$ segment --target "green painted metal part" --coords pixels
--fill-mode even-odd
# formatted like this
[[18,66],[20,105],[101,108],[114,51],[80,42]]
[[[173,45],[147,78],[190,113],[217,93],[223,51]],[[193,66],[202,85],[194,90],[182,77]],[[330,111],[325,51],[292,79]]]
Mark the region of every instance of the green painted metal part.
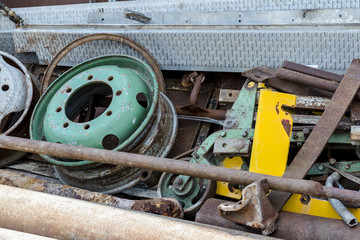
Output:
[[[57,142],[74,145],[79,145],[88,147],[103,148],[102,139],[106,136],[112,134],[119,138],[119,145],[132,135],[144,120],[148,112],[149,108],[143,108],[136,100],[138,94],[144,94],[148,102],[151,101],[150,93],[144,82],[132,71],[128,69],[121,69],[115,66],[104,66],[93,68],[83,72],[68,80],[66,84],[61,87],[53,97],[49,103],[45,115],[43,129],[45,138],[51,142]],[[72,121],[66,113],[69,108],[73,108],[74,113],[74,105],[81,105],[85,95],[94,92],[99,93],[109,90],[113,96],[110,104],[106,111],[96,118],[89,121],[80,123]],[[71,99],[74,103],[68,104]]]
[[[214,144],[216,139],[234,139],[234,138],[252,141],[254,136],[253,121],[256,108],[257,87],[257,83],[248,80],[244,84],[238,96],[231,109],[227,111],[224,123],[224,129],[213,133],[205,139],[197,151],[193,153],[190,162],[194,162],[209,165],[220,165],[226,156],[216,156],[212,154],[214,149]],[[161,197],[170,196],[185,204],[184,211],[187,213],[194,203],[193,196],[197,196],[201,195],[200,188],[195,188],[190,184],[179,190],[174,190],[169,179],[176,181],[179,177],[174,175],[172,174],[164,173],[162,178],[167,181],[159,181],[158,192]],[[350,144],[350,137],[349,133],[334,133],[328,143],[346,144]],[[302,132],[298,132],[291,136],[291,143],[296,143],[301,144],[306,141],[307,136]],[[242,153],[234,154],[234,156],[249,156],[246,154]],[[201,179],[197,179],[193,178],[193,182],[201,182]],[[243,167],[248,171],[248,166],[244,163]],[[313,174],[313,167],[310,173]],[[226,157],[232,157],[227,154]],[[179,176],[184,178],[185,176]]]
[[[215,138],[230,138],[242,138],[248,140],[252,139],[254,134],[254,129],[252,129],[252,125],[255,109],[255,105],[257,90],[257,83],[249,81],[247,81],[241,90],[237,99],[230,110],[227,111],[225,122],[225,128],[208,136],[196,152],[193,153],[190,162],[194,162],[209,165],[218,165],[227,156],[213,156],[209,157],[214,146]],[[158,185],[158,192],[161,197],[169,196],[173,197],[184,204],[184,213],[187,214],[192,215],[196,209],[202,205],[203,201],[215,194],[215,191],[204,192],[204,188],[209,187],[211,185],[216,185],[213,181],[206,180],[185,176],[178,176],[164,172]],[[194,184],[187,184],[180,189],[174,189],[174,182],[181,178],[182,179],[187,179],[187,182],[197,183],[198,187],[194,187]]]
[[[63,74],[49,87],[36,106],[32,116],[30,131],[31,139],[44,140],[69,144],[100,148],[104,148],[103,140],[107,137],[118,139],[118,144],[110,149],[121,150],[129,144],[146,128],[147,124],[152,117],[159,97],[158,84],[154,73],[147,64],[133,57],[118,55],[110,55],[87,61],[74,67]],[[89,99],[85,96],[95,94],[113,96],[107,110],[92,120],[84,122],[76,122],[72,119]],[[79,166],[92,164],[88,161],[78,161],[66,159],[57,159],[47,156],[42,156],[51,163],[63,166]],[[147,106],[143,105],[136,99],[140,93],[142,98],[146,98]],[[83,98],[87,101],[81,102]]]

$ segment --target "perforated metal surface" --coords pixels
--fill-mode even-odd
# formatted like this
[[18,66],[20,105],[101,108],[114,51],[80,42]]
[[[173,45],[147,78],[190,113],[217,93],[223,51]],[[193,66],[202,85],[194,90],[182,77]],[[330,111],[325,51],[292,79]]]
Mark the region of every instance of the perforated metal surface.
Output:
[[[17,13],[24,18],[26,23],[30,24],[27,28],[14,30],[13,35],[17,51],[22,52],[37,52],[40,63],[47,64],[60,49],[73,40],[87,34],[103,32],[120,34],[133,39],[141,44],[153,54],[160,65],[162,69],[179,70],[240,71],[263,64],[272,67],[277,67],[285,60],[311,65],[318,65],[320,69],[343,73],[353,58],[359,57],[359,48],[360,28],[357,24],[360,20],[356,9],[360,10],[360,1],[330,0],[269,0],[265,1],[253,0],[180,0],[166,1],[162,0],[150,1],[137,1],[88,4],[15,9]],[[242,16],[241,23],[235,24],[230,21],[215,27],[203,25],[195,26],[174,26],[158,25],[133,27],[129,25],[99,25],[95,28],[87,23],[100,23],[99,17],[124,12],[126,8],[140,12],[179,12],[200,12],[249,11],[249,17],[259,22],[255,28],[249,18]],[[61,65],[74,65],[86,60],[100,55],[120,53],[132,55],[138,57],[136,53],[116,43],[98,41],[84,45],[62,60]],[[302,10],[309,19],[301,19],[301,13],[297,18],[284,14],[282,19],[266,20],[267,27],[261,26],[264,21],[252,17],[253,11],[272,11],[279,13],[278,10]],[[0,16],[0,29],[13,29],[13,24],[4,17]],[[333,9],[329,14],[319,13],[316,9]],[[1,40],[0,48],[5,50],[9,45],[4,46]],[[317,26],[322,21],[329,26]],[[296,26],[298,19],[301,20],[300,25]],[[349,17],[348,12],[354,13]]]
[[[284,30],[203,30],[199,31],[185,30],[110,30],[106,32],[122,34],[142,44],[156,59],[162,69],[183,70],[239,71],[261,65],[272,67],[278,67],[283,61],[287,60],[309,65],[318,65],[320,69],[343,73],[353,58],[359,57],[360,49],[360,29],[318,30],[314,29]],[[77,30],[59,29],[55,31],[38,30],[34,31],[18,30],[14,32],[15,45],[18,46],[18,51],[32,51],[37,52],[40,62],[44,64],[49,63],[54,55],[64,46],[73,40],[84,35],[102,31],[93,29],[83,30]],[[73,65],[98,55],[121,53],[133,55],[117,43],[99,41],[85,45],[65,58],[61,64],[68,65]]]

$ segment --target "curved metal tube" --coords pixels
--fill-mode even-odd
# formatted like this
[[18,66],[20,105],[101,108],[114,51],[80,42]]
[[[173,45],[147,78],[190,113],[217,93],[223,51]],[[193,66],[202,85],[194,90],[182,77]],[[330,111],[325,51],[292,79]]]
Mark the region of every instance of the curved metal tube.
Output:
[[[341,201],[337,200],[338,199],[329,198],[328,200],[334,209],[348,226],[351,227],[357,226],[358,222],[355,216],[349,212],[349,210],[343,205]],[[329,187],[333,187],[333,185],[334,181],[338,181],[339,180],[341,176],[336,172],[334,172],[327,178],[326,183],[325,185]]]

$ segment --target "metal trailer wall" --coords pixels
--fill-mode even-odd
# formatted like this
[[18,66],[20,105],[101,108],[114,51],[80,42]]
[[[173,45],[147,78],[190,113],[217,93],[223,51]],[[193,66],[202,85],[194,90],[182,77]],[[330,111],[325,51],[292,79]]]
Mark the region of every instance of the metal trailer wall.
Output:
[[[13,31],[13,24],[4,17],[0,17],[0,36],[1,44],[0,49],[21,52],[36,52],[40,64],[48,64],[57,52],[67,44],[77,38],[88,34],[105,32],[124,35],[142,44],[156,59],[163,70],[194,70],[235,72],[261,65],[277,67],[285,60],[310,65],[317,65],[322,69],[339,73],[343,73],[353,58],[359,57],[360,47],[360,2],[340,0],[331,1],[325,0],[293,0],[289,1],[277,0],[262,1],[230,0],[181,0],[168,1],[159,0],[155,1],[134,1],[41,7],[15,9],[28,25]],[[85,45],[64,58],[61,64],[70,66],[99,55],[114,53],[122,53],[134,55],[134,53],[116,43],[101,41]],[[143,13],[154,18],[148,23],[144,24],[121,17],[127,9]],[[12,37],[16,48],[8,48]]]

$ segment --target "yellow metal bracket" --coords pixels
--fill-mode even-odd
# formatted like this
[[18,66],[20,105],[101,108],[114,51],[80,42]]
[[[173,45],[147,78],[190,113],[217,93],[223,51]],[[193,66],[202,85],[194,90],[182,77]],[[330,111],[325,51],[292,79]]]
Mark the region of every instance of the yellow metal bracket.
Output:
[[249,171],[277,176],[282,176],[286,168],[290,143],[291,133],[293,122],[291,115],[284,110],[284,106],[294,107],[296,102],[296,96],[288,94],[280,93],[269,90],[260,90],[260,95],[256,120],[255,130],[251,158]]

